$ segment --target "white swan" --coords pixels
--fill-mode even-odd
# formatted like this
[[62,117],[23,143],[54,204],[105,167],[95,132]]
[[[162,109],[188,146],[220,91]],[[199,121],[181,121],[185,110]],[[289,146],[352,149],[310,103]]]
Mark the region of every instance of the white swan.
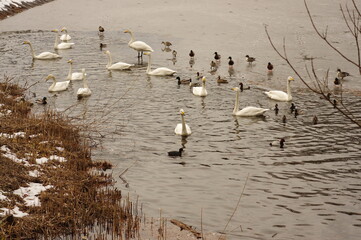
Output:
[[52,74],[49,74],[46,79],[47,82],[50,79],[54,80],[53,81],[53,83],[48,89],[49,92],[57,92],[66,90],[68,88],[70,81],[57,82],[55,78]]
[[239,87],[235,87],[231,89],[235,91],[236,91],[236,98],[233,112],[232,114],[236,116],[250,117],[253,116],[262,116],[265,112],[269,110],[269,109],[260,108],[251,106],[248,106],[240,110],[239,109],[239,101],[240,89]]
[[112,59],[110,51],[106,50],[108,51],[104,51],[104,52],[108,57],[108,62],[106,66],[107,69],[110,70],[121,70],[130,69],[130,67],[134,66],[134,64],[130,64],[122,62],[119,62],[112,64]]
[[60,40],[63,41],[67,41],[71,40],[71,36],[69,34],[68,36],[67,30],[64,26],[61,30],[61,32],[66,32],[60,36]]
[[175,134],[183,136],[187,136],[191,135],[191,130],[189,126],[185,122],[185,121],[184,117],[185,113],[183,109],[180,109],[180,116],[181,114],[182,123],[177,124],[177,125],[174,131],[175,133]]
[[61,58],[61,56],[57,54],[49,52],[43,52],[38,55],[35,55],[35,53],[33,49],[32,44],[28,41],[24,41],[23,44],[28,44],[30,47],[33,59],[46,60]]
[[133,49],[137,51],[138,53],[138,58],[142,57],[143,52],[154,52],[154,51],[149,45],[142,41],[135,41],[134,37],[131,31],[129,30],[125,30],[124,33],[129,33],[131,37],[130,41],[128,42],[128,46]]
[[289,82],[294,80],[294,78],[290,76],[287,79],[287,93],[286,93],[282,91],[274,90],[266,92],[264,92],[268,97],[274,100],[281,101],[291,101],[292,99],[290,84],[291,83]]
[[[89,87],[88,86],[88,82],[86,78],[87,74],[85,73],[84,73],[83,84],[83,88],[79,88],[77,92],[77,94],[78,98],[87,97],[85,96],[90,96],[92,92],[91,91]],[[85,69],[82,69],[82,71],[85,72]]]
[[68,80],[82,80],[84,76],[85,72],[86,71],[82,72],[76,72],[72,73],[72,66],[73,62],[71,59],[66,62],[69,63],[70,67],[69,66],[69,71],[67,77]]
[[206,78],[203,75],[202,80],[202,86],[200,87],[193,87],[193,94],[199,96],[204,97],[202,96],[206,96],[208,95],[207,91],[205,87]]
[[143,54],[148,55],[149,59],[148,62],[148,66],[146,71],[148,75],[166,76],[170,76],[176,73],[177,72],[173,70],[168,68],[164,67],[157,68],[153,70],[151,70],[151,53],[147,52],[146,52]]
[[56,35],[54,45],[54,49],[60,49],[58,50],[67,49],[73,48],[72,47],[75,43],[64,42],[58,43],[58,39],[59,33],[58,29],[55,29],[51,31],[56,33]]

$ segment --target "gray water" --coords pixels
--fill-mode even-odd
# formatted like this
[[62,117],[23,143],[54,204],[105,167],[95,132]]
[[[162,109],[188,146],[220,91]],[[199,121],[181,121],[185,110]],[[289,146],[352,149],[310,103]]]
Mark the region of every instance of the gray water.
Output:
[[[93,135],[103,143],[93,148],[93,160],[110,160],[114,165],[112,172],[116,181],[115,186],[134,197],[138,196],[143,205],[144,212],[149,216],[158,216],[161,208],[163,216],[175,218],[200,228],[202,210],[203,228],[208,231],[222,231],[236,207],[243,188],[246,183],[241,202],[227,229],[229,239],[358,239],[361,233],[360,182],[360,130],[337,112],[334,108],[304,87],[297,78],[292,86],[294,101],[301,113],[297,118],[289,111],[291,103],[278,102],[280,110],[277,116],[273,110],[268,111],[263,118],[244,118],[231,116],[236,93],[230,89],[242,82],[251,89],[240,93],[241,108],[250,105],[273,109],[276,102],[267,98],[262,91],[272,89],[285,90],[286,78],[293,73],[274,53],[263,33],[245,48],[258,58],[255,64],[249,66],[244,60],[244,51],[235,53],[229,45],[208,45],[206,41],[191,45],[186,35],[151,34],[147,32],[134,32],[136,38],[145,41],[154,48],[152,68],[165,66],[174,69],[181,78],[195,78],[197,70],[207,77],[206,85],[209,95],[204,98],[194,96],[188,86],[178,86],[174,77],[147,76],[145,72],[148,60],[145,55],[143,65],[138,65],[135,51],[127,47],[129,36],[121,31],[107,31],[103,39],[99,38],[96,30],[68,31],[76,44],[74,49],[57,51],[64,57],[60,60],[48,61],[31,60],[29,47],[21,44],[25,40],[31,41],[36,52],[52,51],[55,34],[47,30],[7,31],[0,35],[0,45],[2,73],[14,77],[21,82],[38,83],[29,89],[29,100],[34,101],[33,92],[39,97],[45,96],[49,98],[47,107],[62,111],[66,109],[68,114],[82,122],[94,122],[89,129],[98,131]],[[319,56],[317,71],[322,72],[328,69],[334,74],[340,63],[335,63],[333,54],[323,46],[314,46],[314,52],[310,50],[311,36],[303,32],[304,27],[298,27],[290,42],[290,53],[298,67],[303,68],[308,62],[303,59],[311,54]],[[84,67],[88,75],[89,85],[93,93],[88,99],[76,100],[76,90],[83,85],[81,81],[74,81],[67,91],[54,94],[46,92],[51,83],[45,83],[44,77],[51,73],[59,80],[65,80],[68,72],[67,59],[73,59],[74,72]],[[346,102],[357,116],[361,115],[361,104],[356,90],[360,89],[360,77],[357,75],[344,81]],[[110,72],[105,69],[107,58],[99,48],[100,41],[107,44],[106,50],[111,52],[114,60],[137,64],[132,71]],[[192,135],[184,139],[174,134],[174,128],[180,121],[179,108],[185,109],[185,117],[192,130]],[[222,55],[220,66],[215,74],[209,72],[214,50]],[[171,41],[178,54],[176,61],[172,62],[172,52],[162,51],[161,41]],[[167,156],[167,151],[176,150],[183,146],[186,150],[181,158],[171,158]],[[230,55],[235,59],[235,73],[230,76],[226,59]],[[268,143],[281,138],[286,138],[285,148],[271,147]],[[272,61],[276,67],[273,75],[268,75],[265,67],[268,61]],[[188,54],[191,48],[196,52],[195,63],[190,67]],[[228,79],[230,83],[220,85],[215,82],[218,75]],[[317,125],[312,124],[315,114],[319,120]],[[42,111],[44,106],[35,106],[35,111]],[[118,177],[129,166],[122,180]],[[288,118],[286,123],[281,122],[283,114]],[[278,44],[282,42],[280,35],[276,34]]]

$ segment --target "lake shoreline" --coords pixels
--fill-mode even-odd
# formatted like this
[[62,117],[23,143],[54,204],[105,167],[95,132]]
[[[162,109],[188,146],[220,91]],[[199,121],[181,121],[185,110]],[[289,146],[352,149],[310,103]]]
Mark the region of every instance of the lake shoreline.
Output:
[[31,2],[27,2],[15,3],[15,2],[8,4],[10,5],[5,5],[3,10],[0,10],[0,20],[6,19],[7,18],[11,16],[13,16],[26,10],[37,6],[50,2],[55,0],[35,0]]

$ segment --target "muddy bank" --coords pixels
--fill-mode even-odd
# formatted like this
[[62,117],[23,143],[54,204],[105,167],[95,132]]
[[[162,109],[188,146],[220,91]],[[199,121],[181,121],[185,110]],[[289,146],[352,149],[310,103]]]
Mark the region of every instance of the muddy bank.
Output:
[[21,3],[15,2],[13,2],[8,5],[6,5],[2,8],[4,9],[0,9],[0,20],[4,19],[8,17],[24,11],[31,8],[53,1],[54,0],[35,0],[33,1],[26,2],[24,1],[19,2]]

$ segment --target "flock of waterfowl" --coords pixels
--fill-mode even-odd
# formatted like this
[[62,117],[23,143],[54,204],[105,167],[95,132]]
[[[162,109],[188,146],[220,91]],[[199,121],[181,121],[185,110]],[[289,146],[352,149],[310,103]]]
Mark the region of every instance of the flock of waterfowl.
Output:
[[[64,91],[68,88],[70,81],[79,80],[83,80],[83,87],[78,89],[77,94],[78,98],[89,96],[92,93],[88,85],[85,69],[82,69],[82,72],[72,72],[72,66],[73,62],[71,59],[66,62],[69,64],[69,71],[66,81],[57,81],[55,77],[51,73],[46,77],[46,81],[50,80],[54,81],[47,91],[54,92]],[[146,72],[148,75],[161,76],[172,76],[177,72],[165,67],[161,67],[154,69],[151,68],[151,55],[154,50],[149,45],[142,41],[135,40],[133,33],[128,29],[123,32],[130,34],[130,39],[128,46],[138,52],[138,59],[142,59],[144,55],[148,56],[148,64]],[[271,109],[249,106],[240,109],[239,103],[240,92],[244,90],[242,81],[238,86],[231,89],[236,92],[234,108],[232,113],[234,116],[247,117],[255,117],[262,116]],[[182,79],[178,76],[176,79],[178,84],[188,84],[192,89],[192,93],[196,96],[204,97],[208,95],[206,84],[207,79],[198,72],[196,77],[202,82],[192,82],[192,78],[186,79]],[[287,93],[279,90],[265,91],[264,94],[269,98],[276,101],[281,101],[288,102],[292,100],[291,88],[290,83],[295,80],[290,75],[287,79]],[[60,30],[63,34],[59,37],[59,30],[55,29],[51,31],[55,33],[54,50],[65,49],[71,49],[75,43],[70,43],[71,37],[68,33],[65,27]],[[188,136],[192,133],[189,125],[185,121],[185,111],[180,108],[181,123],[177,124],[174,131],[176,135],[184,136]],[[103,52],[108,56],[108,62],[106,66],[106,70],[125,70],[131,68],[136,65],[123,62],[112,63],[111,53],[108,50]],[[42,60],[48,60],[62,58],[58,54],[50,52],[43,52],[37,55],[35,53],[31,43],[28,41],[24,41],[25,44],[29,45],[33,59]],[[218,52],[214,52],[214,61],[211,62],[211,71],[216,71],[220,60],[221,56]],[[345,77],[349,76],[349,74],[338,69],[336,80],[340,81]],[[256,58],[246,55],[246,62],[250,64],[256,61]],[[232,70],[234,63],[231,56],[228,56],[228,67]],[[168,154],[172,156],[181,156],[183,149]],[[98,36],[104,36],[105,31],[103,27],[99,26]],[[166,48],[172,47],[172,42],[164,41],[161,43]],[[268,61],[267,69],[270,74],[275,67]],[[218,76],[217,83],[227,83],[229,81]],[[292,102],[291,110],[297,117],[297,110]],[[194,60],[195,53],[190,49],[189,57]],[[283,148],[285,140],[281,138],[279,146]],[[46,97],[39,100],[39,103],[46,104]],[[174,49],[172,52],[173,58],[176,58],[177,53]],[[278,104],[276,104],[274,110],[278,114]],[[106,44],[101,43],[100,48],[106,47]],[[317,122],[316,116],[313,121],[315,125]],[[282,121],[286,123],[286,117],[284,116]]]

